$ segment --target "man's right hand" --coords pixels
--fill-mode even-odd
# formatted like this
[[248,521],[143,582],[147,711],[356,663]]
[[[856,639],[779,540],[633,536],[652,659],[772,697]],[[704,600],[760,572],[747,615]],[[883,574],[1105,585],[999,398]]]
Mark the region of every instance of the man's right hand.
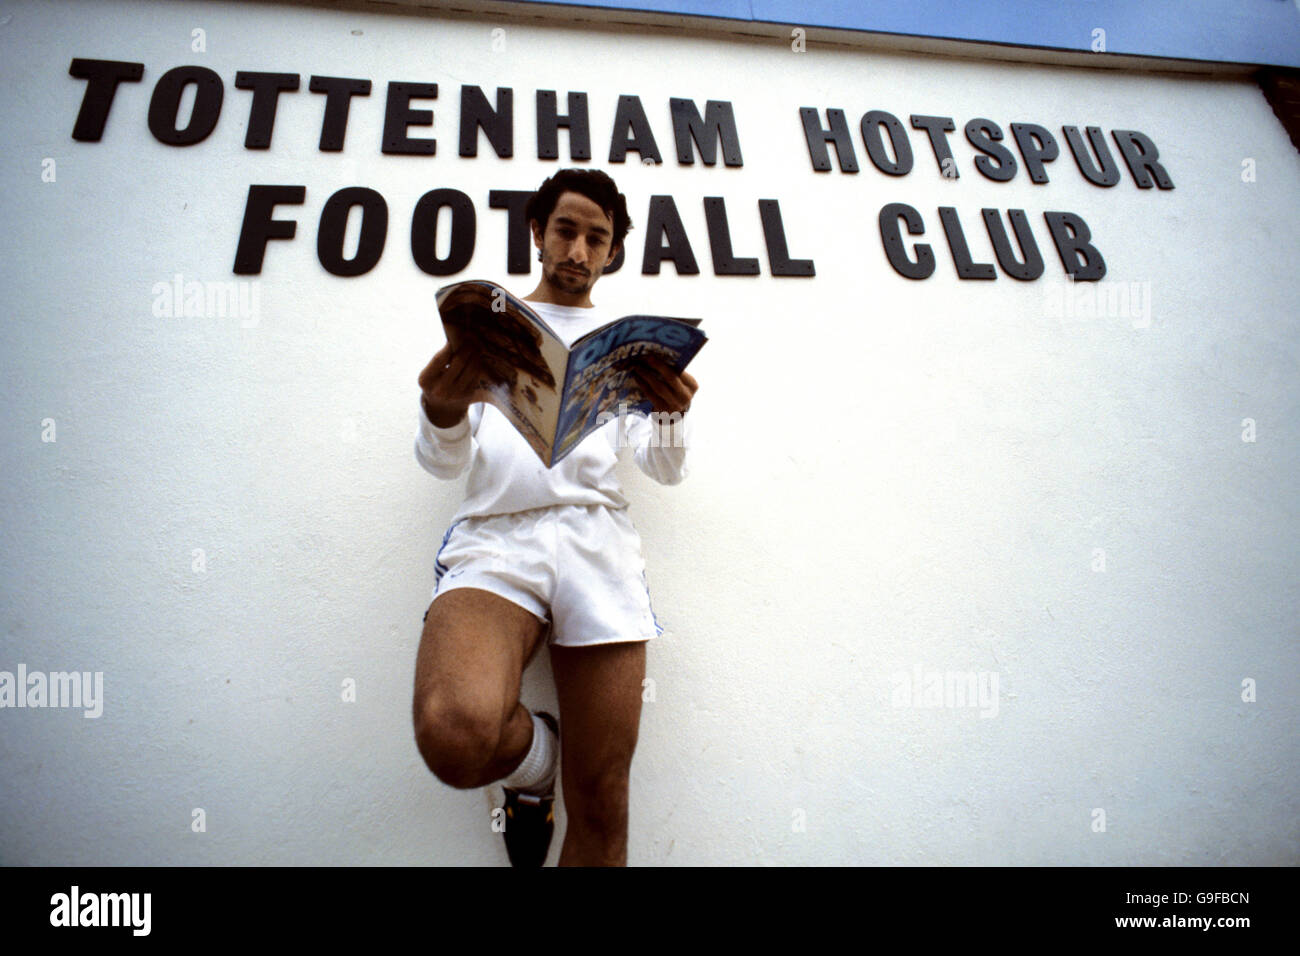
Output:
[[443,428],[453,427],[464,418],[481,380],[477,352],[470,345],[453,352],[449,343],[438,351],[420,374],[418,380],[421,389],[425,413],[434,425]]

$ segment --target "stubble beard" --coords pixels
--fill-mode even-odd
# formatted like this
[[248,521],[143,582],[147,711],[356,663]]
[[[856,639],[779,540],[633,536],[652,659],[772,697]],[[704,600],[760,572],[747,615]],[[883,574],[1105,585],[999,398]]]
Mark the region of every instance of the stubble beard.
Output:
[[551,259],[549,270],[546,274],[547,280],[553,287],[567,294],[582,294],[589,291],[593,287],[597,277],[589,271],[585,276],[564,270]]

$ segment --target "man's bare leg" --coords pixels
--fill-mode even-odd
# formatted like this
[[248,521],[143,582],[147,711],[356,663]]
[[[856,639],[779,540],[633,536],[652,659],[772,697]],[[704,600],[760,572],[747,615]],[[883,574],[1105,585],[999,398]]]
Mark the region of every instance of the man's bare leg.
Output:
[[522,674],[530,658],[542,643],[546,625],[527,610],[487,590],[459,587],[439,595],[430,606],[417,656],[413,709],[416,743],[428,767],[444,782],[459,789],[482,786],[511,774],[526,756],[532,741],[533,724],[528,710],[519,701]]
[[567,828],[559,862],[561,866],[627,865],[628,799],[629,772],[638,735],[646,657],[645,641],[582,647],[551,646],[552,667],[560,705],[561,773]]

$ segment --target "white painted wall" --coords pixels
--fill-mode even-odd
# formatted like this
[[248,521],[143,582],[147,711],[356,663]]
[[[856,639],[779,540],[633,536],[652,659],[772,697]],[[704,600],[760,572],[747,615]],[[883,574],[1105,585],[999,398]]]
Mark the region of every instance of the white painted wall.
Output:
[[[504,215],[486,207],[490,188],[531,189],[555,168],[534,156],[533,90],[588,91],[596,162],[621,182],[639,228],[652,193],[674,194],[705,275],[640,277],[642,227],[632,233],[632,264],[596,287],[599,306],[702,315],[712,340],[692,368],[700,381],[691,477],[672,489],[625,471],[664,636],[649,648],[656,700],[646,704],[633,779],[630,861],[637,864],[1293,864],[1297,862],[1298,414],[1296,272],[1300,159],[1256,87],[1247,81],[987,63],[752,41],[232,4],[19,2],[0,10],[0,198],[7,319],[1,324],[0,669],[103,671],[103,717],[56,709],[0,710],[0,863],[503,864],[483,794],[444,788],[425,771],[411,739],[409,685],[436,550],[463,484],[435,482],[412,457],[419,371],[441,338],[431,299],[440,283],[414,267],[407,237],[415,199],[437,185],[467,192],[479,208],[479,252],[462,277],[497,277],[526,293],[536,279],[504,274]],[[973,118],[1140,129],[1157,142],[1176,191],[1094,188],[1063,158],[1046,186],[990,183],[974,171],[960,125]],[[856,177],[811,172],[797,114],[807,106],[951,116],[961,180],[944,182],[916,130],[917,171],[897,180],[865,167]],[[156,282],[228,280],[249,183],[306,184],[296,241],[270,244],[256,319],[154,316]],[[1150,296],[1150,319],[1052,314],[1063,276],[1041,211],[1070,210],[1086,218],[1110,267],[1105,286],[1135,283]],[[937,206],[957,206],[977,259],[991,258],[978,209],[1026,208],[1048,265],[1043,281],[958,282],[941,235]],[[380,190],[391,209],[387,248],[378,267],[362,278],[334,279],[315,260],[316,218],[333,191],[356,184]],[[222,122],[209,140],[184,150],[156,143],[144,125],[150,92],[164,70],[191,62],[215,69],[226,83]],[[675,164],[668,97],[732,101],[746,159],[742,170]],[[438,81],[436,158],[381,156],[383,92],[388,80]],[[516,158],[456,156],[460,83],[516,90]],[[73,56],[143,61],[145,81],[121,87],[102,143],[70,139],[85,84],[66,75]],[[889,201],[909,202],[925,214],[939,269],[924,283],[896,276],[881,251],[875,215]],[[997,676],[989,708],[897,706],[900,678],[914,669]],[[236,70],[298,71],[304,89],[282,99],[270,151],[242,148],[250,94],[234,89]],[[659,168],[604,163],[618,93],[640,94],[668,162]],[[311,73],[371,78],[376,92],[354,103],[345,153],[317,151],[322,98],[305,91]],[[762,278],[712,278],[701,198],[725,196],[737,253],[761,258]],[[755,205],[779,198],[793,255],[816,259],[816,280],[770,278]],[[554,702],[545,660],[525,680],[529,704]],[[206,30],[207,52],[190,51],[194,27]],[[1258,701],[1242,702],[1244,679],[1258,680]]]

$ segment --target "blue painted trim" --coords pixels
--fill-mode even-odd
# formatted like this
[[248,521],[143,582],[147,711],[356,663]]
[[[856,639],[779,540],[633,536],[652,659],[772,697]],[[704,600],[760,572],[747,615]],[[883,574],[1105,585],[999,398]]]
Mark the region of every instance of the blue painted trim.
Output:
[[518,2],[722,18],[745,21],[828,28],[1085,52],[1092,51],[1094,29],[1104,29],[1106,53],[1225,63],[1243,63],[1300,68],[1300,0],[716,0],[604,0],[584,3],[573,0],[512,0]]

